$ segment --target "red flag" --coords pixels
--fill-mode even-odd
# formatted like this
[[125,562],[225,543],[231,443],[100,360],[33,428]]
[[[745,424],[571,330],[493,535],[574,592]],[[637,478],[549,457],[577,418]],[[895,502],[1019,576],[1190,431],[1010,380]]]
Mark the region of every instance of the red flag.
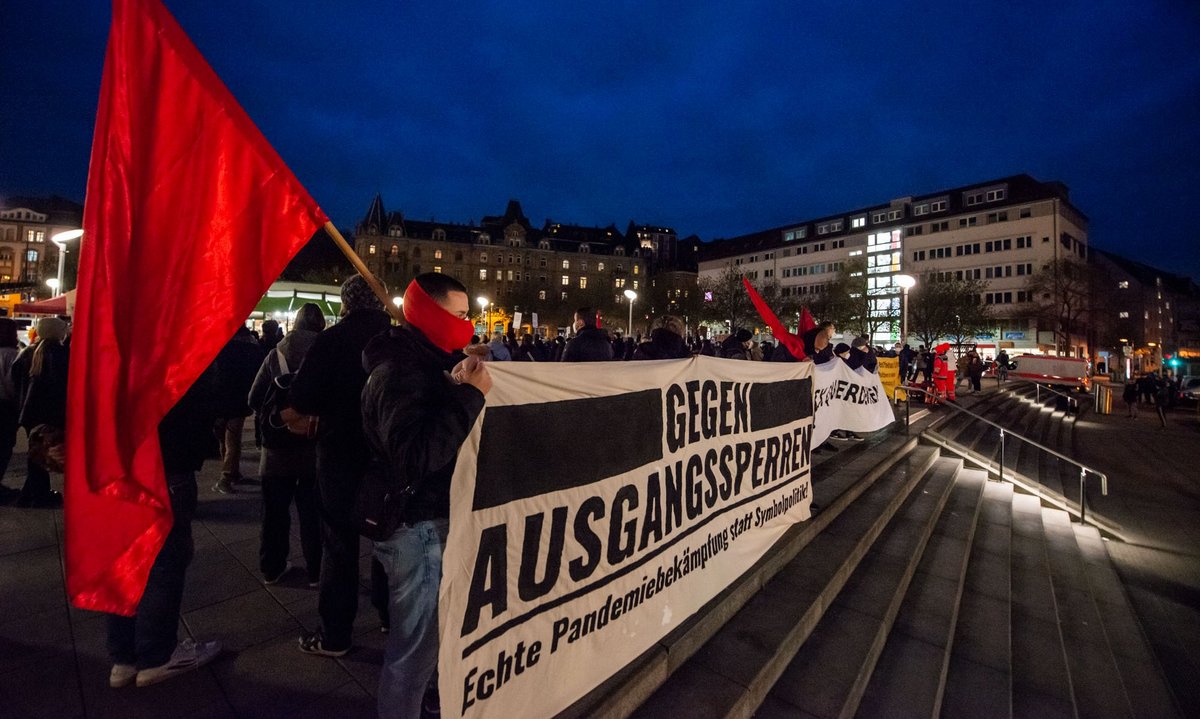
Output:
[[291,258],[327,219],[158,0],[114,0],[88,179],[68,393],[66,496],[66,576],[68,596],[77,607],[128,615],[136,610],[152,564],[173,522],[157,432],[158,423],[202,373]]
[[747,278],[743,276],[742,281],[756,310],[775,336],[797,360],[804,360],[806,356],[802,338],[789,332],[757,292]]
[[801,313],[798,329],[798,334],[802,336],[810,330],[815,328],[817,324],[810,313],[807,307],[803,307]]

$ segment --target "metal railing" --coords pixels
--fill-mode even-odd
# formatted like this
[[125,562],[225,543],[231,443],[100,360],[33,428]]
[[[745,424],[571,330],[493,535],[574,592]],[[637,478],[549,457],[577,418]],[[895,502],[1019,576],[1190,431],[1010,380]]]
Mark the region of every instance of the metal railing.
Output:
[[[1001,480],[1005,480],[1004,469],[1005,439],[1008,435],[1080,468],[1080,523],[1086,523],[1086,484],[1088,473],[1093,474],[1100,478],[1102,496],[1108,496],[1106,474],[1079,462],[1055,450],[1010,430],[1001,425],[978,414],[955,404],[939,403],[957,412],[969,415],[982,422],[999,430],[999,470],[998,475]],[[928,397],[939,398],[936,393],[917,387],[901,385],[893,389],[893,405],[897,402],[897,393],[901,391],[919,393]],[[908,429],[910,421],[909,400],[905,399],[905,428]]]
[[1040,404],[1041,402],[1040,394],[1043,387],[1049,392],[1064,398],[1068,400],[1068,409],[1069,411],[1072,403],[1074,403],[1074,412],[1078,417],[1079,407],[1078,399],[1071,395],[1055,389],[1049,385],[1044,385],[1038,382],[1034,382],[1035,386],[1036,401]]

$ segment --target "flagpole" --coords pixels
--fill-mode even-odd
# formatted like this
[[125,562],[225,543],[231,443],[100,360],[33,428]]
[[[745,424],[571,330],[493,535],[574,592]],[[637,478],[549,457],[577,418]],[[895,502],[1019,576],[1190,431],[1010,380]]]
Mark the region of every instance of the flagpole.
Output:
[[403,321],[403,316],[400,309],[392,302],[383,286],[348,243],[330,220],[324,226],[325,231],[330,235],[343,253],[350,261],[356,270],[367,282],[378,298],[382,301],[387,312],[397,321]]

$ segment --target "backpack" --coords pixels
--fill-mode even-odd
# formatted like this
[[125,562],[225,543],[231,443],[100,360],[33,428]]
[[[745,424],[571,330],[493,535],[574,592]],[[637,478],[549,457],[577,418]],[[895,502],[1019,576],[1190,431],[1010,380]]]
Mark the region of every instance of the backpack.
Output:
[[291,406],[289,395],[290,388],[295,375],[290,370],[282,352],[277,347],[275,351],[278,358],[280,374],[273,378],[267,390],[260,410],[257,417],[262,446],[271,449],[279,449],[301,447],[310,444],[312,440],[302,435],[296,434],[290,431],[280,415],[281,411]]

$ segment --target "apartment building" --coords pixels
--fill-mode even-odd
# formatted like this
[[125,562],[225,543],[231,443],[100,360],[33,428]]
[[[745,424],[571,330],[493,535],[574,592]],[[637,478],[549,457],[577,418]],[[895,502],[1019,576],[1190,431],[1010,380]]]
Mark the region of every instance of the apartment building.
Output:
[[[1029,317],[1035,299],[1028,285],[1029,277],[1058,258],[1087,258],[1087,217],[1070,203],[1068,187],[1059,182],[1043,182],[1023,174],[930,193],[902,197],[881,203],[710,243],[703,251],[699,268],[700,279],[719,276],[727,267],[735,267],[754,282],[778,282],[783,296],[801,298],[823,292],[848,260],[861,256],[866,262],[867,284],[874,313],[899,316],[901,293],[895,277],[906,273],[921,282],[940,278],[979,279],[987,286],[978,301],[992,306],[997,326],[977,338],[982,349],[1042,352],[1054,351],[1053,329]],[[894,343],[900,335],[898,322],[883,327],[873,340],[878,344]],[[1070,353],[1086,357],[1086,338],[1072,336]]]

